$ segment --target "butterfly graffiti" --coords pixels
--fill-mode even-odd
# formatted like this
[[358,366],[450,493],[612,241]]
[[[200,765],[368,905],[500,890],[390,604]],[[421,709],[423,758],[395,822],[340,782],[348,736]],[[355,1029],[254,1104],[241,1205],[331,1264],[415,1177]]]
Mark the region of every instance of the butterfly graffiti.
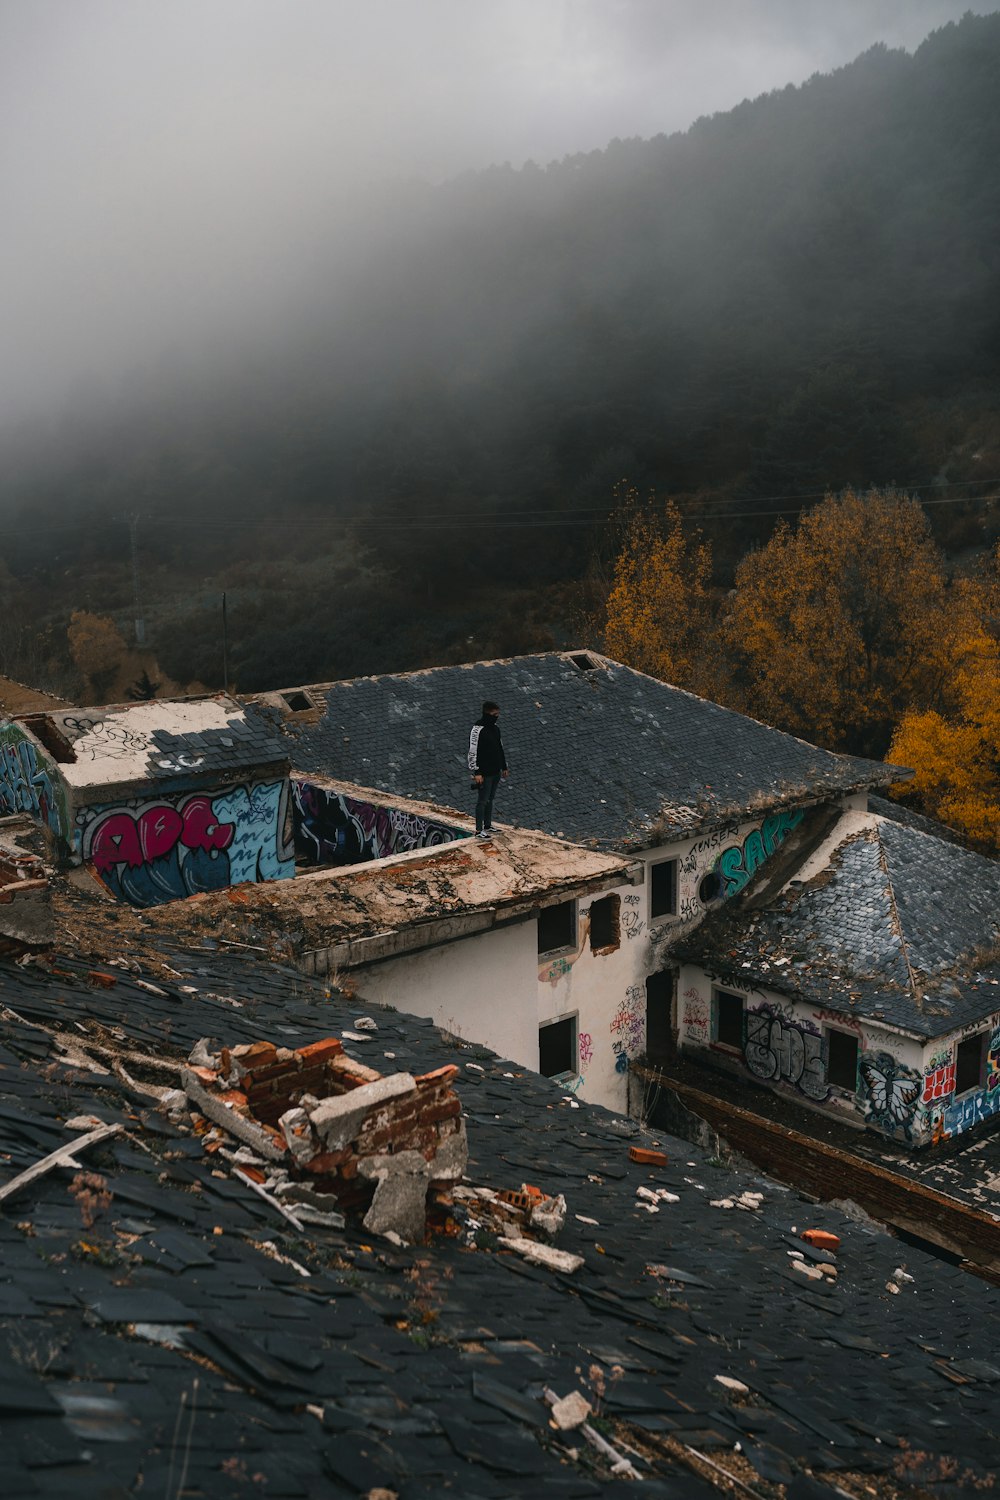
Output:
[[901,1130],[908,1141],[911,1137],[911,1130],[916,1103],[921,1089],[921,1080],[902,1068],[889,1053],[880,1052],[861,1060],[860,1071],[868,1092],[869,1120],[890,1134]]

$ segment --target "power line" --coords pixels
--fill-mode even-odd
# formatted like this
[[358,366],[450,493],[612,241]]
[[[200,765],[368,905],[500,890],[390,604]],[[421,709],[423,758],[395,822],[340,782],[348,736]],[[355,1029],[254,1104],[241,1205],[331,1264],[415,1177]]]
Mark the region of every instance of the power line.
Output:
[[[483,512],[469,510],[435,513],[419,517],[401,517],[377,511],[311,520],[275,521],[259,519],[222,520],[147,516],[143,518],[146,528],[159,526],[174,530],[195,528],[202,532],[214,530],[232,532],[235,523],[239,530],[320,531],[364,524],[391,524],[394,530],[505,529],[533,529],[607,520],[621,512],[621,506],[573,507]],[[698,521],[776,517],[799,514],[804,506],[774,509],[715,511],[682,511],[682,520]],[[72,526],[84,526],[90,531],[115,528],[120,522],[83,519],[56,527],[5,530],[5,538],[67,534]],[[923,508],[955,505],[992,503],[1000,498],[1000,493],[918,499]],[[800,495],[761,497],[766,500],[826,498],[829,489]],[[968,483],[1000,485],[1000,479],[964,481]],[[725,498],[708,503],[727,504]],[[911,487],[898,486],[900,493]]]

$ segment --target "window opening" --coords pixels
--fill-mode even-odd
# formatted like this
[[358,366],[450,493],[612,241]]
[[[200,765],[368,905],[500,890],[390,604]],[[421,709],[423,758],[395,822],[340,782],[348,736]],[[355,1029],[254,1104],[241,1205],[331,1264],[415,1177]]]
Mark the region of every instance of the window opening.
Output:
[[281,695],[289,710],[293,712],[305,711],[311,709],[313,705],[311,700],[304,691],[296,691]]
[[668,915],[677,915],[677,861],[673,859],[656,863],[650,865],[650,914],[652,918]]
[[571,653],[568,660],[582,672],[590,672],[596,670],[600,664],[592,657],[586,653]]
[[722,1045],[742,1050],[744,1037],[744,997],[725,991],[715,991],[715,1040]]
[[723,886],[721,877],[717,872],[711,871],[702,878],[698,890],[698,896],[701,903],[707,905],[721,898],[723,893]]
[[646,983],[646,1052],[651,1063],[665,1063],[673,1058],[675,1050],[672,1028],[672,1008],[675,975],[673,971],[666,970],[648,976]]
[[592,952],[604,952],[616,949],[620,946],[620,896],[610,895],[592,903],[589,909],[590,921],[590,948]]
[[857,1088],[859,1045],[858,1037],[853,1034],[831,1029],[827,1032],[828,1052],[827,1080],[829,1084],[849,1091],[853,1093]]
[[571,948],[575,945],[576,935],[576,901],[568,901],[544,908],[538,912],[538,954],[545,955],[566,948]]
[[568,1072],[574,1073],[578,1072],[576,1017],[572,1016],[539,1027],[539,1071],[545,1076],[549,1077]]
[[981,1032],[967,1038],[957,1045],[955,1059],[955,1091],[957,1095],[975,1089],[982,1088],[985,1083],[986,1032]]

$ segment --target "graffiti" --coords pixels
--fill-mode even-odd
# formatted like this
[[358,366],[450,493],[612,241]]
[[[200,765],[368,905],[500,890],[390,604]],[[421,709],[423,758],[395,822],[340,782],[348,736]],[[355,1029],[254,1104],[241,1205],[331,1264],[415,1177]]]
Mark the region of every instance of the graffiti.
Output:
[[629,906],[636,907],[640,905],[640,897],[636,894],[626,894],[623,898],[623,904]]
[[693,874],[706,862],[707,858],[730,843],[738,835],[739,824],[734,822],[721,826],[692,846],[679,862],[679,874]]
[[752,876],[805,816],[800,809],[775,814],[765,818],[760,828],[751,830],[741,844],[726,848],[718,858],[717,868],[725,883],[725,897],[731,897],[744,889]]
[[[945,1104],[939,1120],[935,1122],[945,1137],[958,1135],[1000,1113],[1000,1027],[994,1026],[989,1041],[985,1063],[985,1082],[981,1088],[965,1093],[958,1099],[953,1098]],[[952,1067],[952,1081],[954,1086],[954,1067]]]
[[348,865],[387,857],[393,854],[438,846],[468,836],[465,830],[439,823],[396,808],[359,801],[333,789],[298,779],[292,781],[293,814],[296,851],[311,865]]
[[80,855],[116,896],[134,906],[145,907],[241,883],[281,878],[294,874],[294,865],[283,839],[286,784],[282,781],[146,802],[85,809],[78,814]]
[[943,1132],[946,1137],[958,1135],[1000,1113],[1000,1088],[996,1087],[992,1090],[984,1089],[965,1095],[947,1105],[943,1113]]
[[953,1060],[936,1067],[924,1075],[922,1102],[925,1104],[940,1100],[954,1093],[955,1083],[955,1066]]
[[703,905],[695,895],[687,894],[681,900],[678,915],[682,921],[694,919],[700,919],[703,913]]
[[56,834],[63,832],[65,825],[59,786],[56,773],[51,775],[45,761],[36,748],[14,725],[5,725],[0,730],[0,816],[22,812],[32,815]]
[[150,742],[146,734],[133,732],[124,725],[86,718],[63,717],[62,723],[67,730],[75,731],[77,736],[73,740],[73,750],[77,760],[87,756],[93,761],[99,759],[123,759],[147,751],[150,747]]
[[610,1024],[610,1031],[613,1037],[612,1050],[615,1057],[615,1071],[620,1074],[627,1072],[630,1058],[641,1051],[645,1042],[645,994],[643,985],[637,984],[628,987],[625,998],[620,1004]]
[[821,1036],[806,1022],[792,1021],[776,1010],[766,1006],[754,1011],[746,1011],[747,1032],[744,1053],[746,1066],[758,1078],[790,1083],[813,1100],[825,1100],[828,1092]]
[[561,956],[539,970],[539,982],[548,983],[554,986],[572,967],[573,959]]
[[591,1034],[585,1032],[580,1034],[579,1039],[579,1061],[581,1067],[585,1067],[592,1061],[593,1055],[593,1046]]
[[638,938],[643,932],[645,924],[633,907],[622,912],[620,919],[621,929],[629,939]]
[[552,1080],[558,1083],[558,1086],[570,1094],[577,1094],[583,1086],[585,1081],[582,1073],[579,1073],[571,1077],[558,1077]]
[[702,996],[693,985],[683,993],[682,999],[684,1003],[684,1021],[685,1035],[690,1039],[703,1042],[707,1039],[709,1026],[708,1008]]
[[166,758],[157,760],[156,764],[159,768],[169,771],[181,772],[196,769],[204,763],[204,756],[194,757],[181,753],[174,759]]
[[912,1129],[916,1104],[922,1088],[922,1078],[884,1050],[864,1056],[860,1064],[860,1073],[863,1081],[867,1120],[890,1135],[901,1132],[908,1143],[912,1138]]

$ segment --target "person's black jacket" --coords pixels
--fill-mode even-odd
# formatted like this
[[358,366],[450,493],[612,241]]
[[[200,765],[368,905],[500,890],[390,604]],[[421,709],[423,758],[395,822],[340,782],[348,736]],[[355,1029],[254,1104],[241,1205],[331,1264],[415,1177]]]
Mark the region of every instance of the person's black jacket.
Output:
[[471,731],[468,758],[469,772],[486,776],[495,776],[508,769],[503,747],[499,726],[492,716],[486,715],[474,724]]

